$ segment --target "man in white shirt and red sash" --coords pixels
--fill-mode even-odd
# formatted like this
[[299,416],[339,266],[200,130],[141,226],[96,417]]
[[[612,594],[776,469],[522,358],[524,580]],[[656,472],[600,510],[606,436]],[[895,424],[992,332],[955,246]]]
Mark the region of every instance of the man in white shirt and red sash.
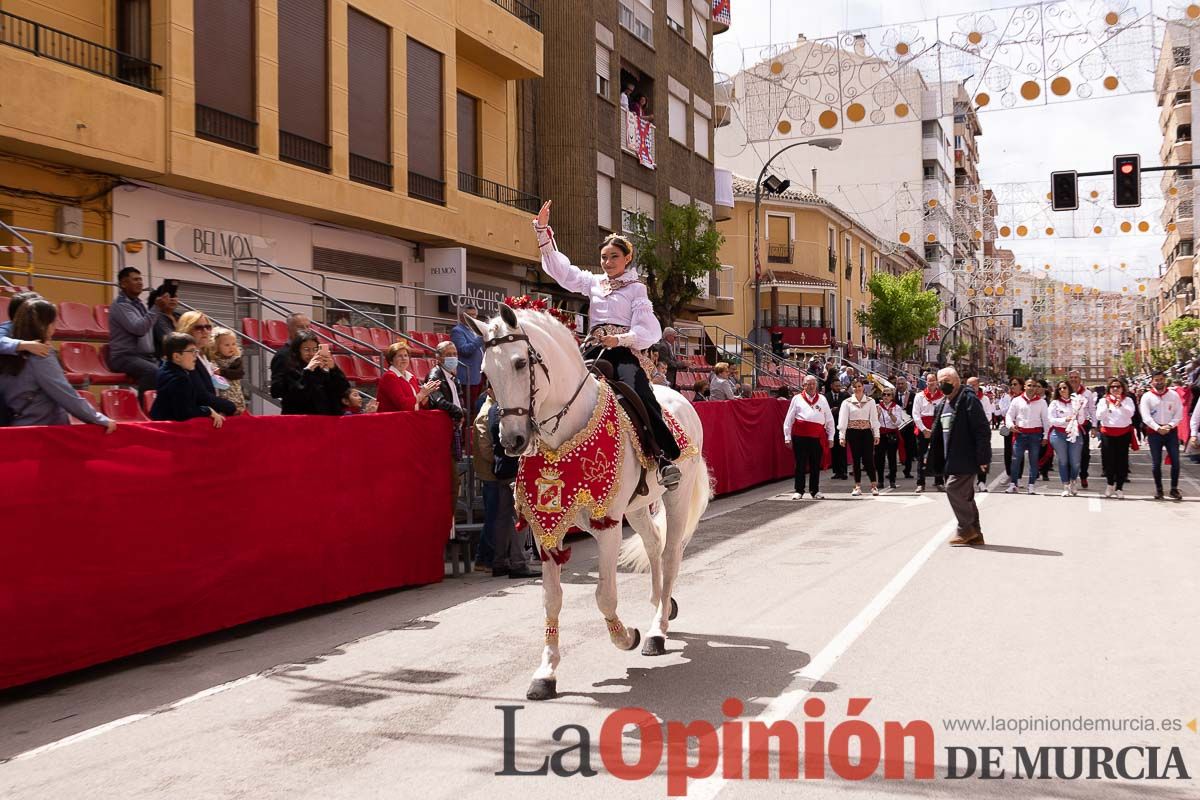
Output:
[[1025,382],[1025,392],[1011,400],[1006,416],[1006,424],[1013,438],[1013,452],[1010,470],[1010,482],[1006,493],[1016,493],[1026,452],[1028,453],[1030,472],[1027,485],[1027,494],[1036,494],[1036,483],[1040,468],[1039,463],[1042,447],[1048,445],[1050,427],[1047,401],[1038,394],[1039,384],[1031,378]]
[[1178,488],[1180,469],[1180,444],[1178,427],[1183,415],[1182,403],[1179,395],[1168,387],[1165,373],[1160,370],[1153,373],[1151,389],[1142,396],[1140,403],[1141,418],[1145,428],[1152,466],[1152,472],[1156,485],[1155,499],[1163,500],[1162,464],[1163,448],[1167,451],[1171,466],[1170,479],[1171,483],[1170,498],[1182,501],[1182,496]]
[[830,449],[833,443],[835,431],[834,419],[827,399],[819,393],[816,376],[809,375],[804,378],[802,391],[793,397],[784,420],[783,431],[785,442],[791,445],[795,460],[794,500],[800,500],[803,494],[805,473],[808,473],[808,489],[813,499],[823,499],[819,487],[820,472],[830,466]]
[[1080,486],[1084,489],[1088,488],[1088,481],[1090,457],[1090,435],[1096,424],[1096,395],[1082,383],[1080,372],[1072,369],[1067,377],[1073,394],[1081,396],[1085,401],[1087,420],[1083,427],[1084,432],[1080,471]]
[[[912,413],[917,436],[917,483],[915,491],[919,493],[924,492],[926,480],[926,462],[934,420],[934,408],[943,397],[943,393],[939,390],[935,373],[927,373],[925,383],[925,388],[916,394],[913,402]],[[943,475],[934,473],[935,488],[942,488],[944,480]]]

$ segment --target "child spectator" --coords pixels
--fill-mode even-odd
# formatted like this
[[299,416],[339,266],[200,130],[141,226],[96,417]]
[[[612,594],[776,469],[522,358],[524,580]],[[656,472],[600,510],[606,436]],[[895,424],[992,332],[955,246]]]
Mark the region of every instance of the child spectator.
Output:
[[343,412],[343,416],[350,416],[364,413],[363,402],[363,396],[359,390],[349,386],[344,393],[342,398]]
[[220,399],[214,395],[203,392],[191,377],[191,373],[197,368],[199,349],[193,336],[182,333],[172,333],[163,338],[163,362],[160,366],[156,380],[157,395],[150,412],[151,419],[158,421],[182,421],[205,416],[211,417],[215,428],[222,427],[224,417],[212,405]]
[[213,332],[212,343],[207,350],[207,358],[213,363],[216,375],[224,379],[227,384],[224,388],[216,386],[218,396],[233,403],[238,414],[244,413],[246,406],[242,383],[245,373],[244,364],[236,333],[230,329],[218,327]]

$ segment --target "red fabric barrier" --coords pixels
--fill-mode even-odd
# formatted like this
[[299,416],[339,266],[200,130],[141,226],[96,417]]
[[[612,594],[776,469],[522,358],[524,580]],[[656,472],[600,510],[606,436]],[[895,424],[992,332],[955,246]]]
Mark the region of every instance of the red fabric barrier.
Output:
[[760,398],[701,402],[694,404],[704,429],[703,454],[715,479],[715,491],[718,496],[794,475],[794,459],[790,448],[783,440],[783,423],[790,401],[777,398]]
[[344,417],[264,417],[228,419],[220,431],[207,420],[123,425],[112,436],[93,426],[14,428],[0,432],[5,517],[0,558],[0,688],[29,682],[261,618],[379,590],[440,581],[444,573],[443,551],[450,525],[450,420],[439,411]]

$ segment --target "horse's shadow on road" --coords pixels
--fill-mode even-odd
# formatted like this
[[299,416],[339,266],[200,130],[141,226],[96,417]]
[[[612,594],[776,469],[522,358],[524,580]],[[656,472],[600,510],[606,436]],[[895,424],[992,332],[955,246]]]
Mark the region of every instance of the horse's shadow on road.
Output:
[[[669,658],[678,653],[683,661],[663,664],[661,658],[645,658],[646,666],[629,668],[624,678],[607,679],[593,685],[598,688],[629,687],[627,692],[564,692],[563,696],[587,697],[605,708],[641,707],[665,721],[707,720],[717,726],[726,719],[720,707],[725,698],[736,698],[744,704],[743,718],[758,715],[771,699],[792,687],[797,672],[812,660],[807,653],[789,648],[783,641],[761,638],[709,635],[672,631],[668,638]],[[831,692],[838,687],[834,683],[818,681],[805,688],[813,692]],[[636,735],[636,729],[630,728],[625,735]]]

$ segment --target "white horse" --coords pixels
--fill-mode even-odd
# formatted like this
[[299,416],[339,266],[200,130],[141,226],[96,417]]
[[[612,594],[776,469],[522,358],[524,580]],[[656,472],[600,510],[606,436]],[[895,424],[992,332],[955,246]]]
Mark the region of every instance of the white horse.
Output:
[[[655,469],[645,471],[649,495],[633,496],[641,473],[636,434],[626,439],[623,460],[617,466],[620,485],[605,515],[618,524],[598,529],[582,511],[572,524],[592,534],[599,547],[599,580],[595,598],[615,646],[630,651],[640,643],[640,631],[626,628],[617,615],[617,563],[651,574],[650,600],[653,610],[643,655],[664,655],[668,624],[679,608],[672,595],[685,546],[691,538],[710,499],[709,475],[702,456],[703,434],[699,418],[691,404],[679,393],[662,385],[653,388],[662,407],[673,415],[695,446],[695,453],[677,462],[683,477],[675,490],[668,492],[658,483]],[[501,412],[499,443],[510,455],[534,454],[539,443],[555,451],[585,429],[601,395],[600,382],[588,372],[573,334],[547,312],[501,307],[501,316],[486,323],[470,318],[485,342],[484,369]],[[558,627],[563,595],[560,566],[552,557],[543,564],[543,590],[546,621],[545,649],[526,696],[532,701],[555,698],[560,657]],[[637,533],[622,545],[622,516]]]

